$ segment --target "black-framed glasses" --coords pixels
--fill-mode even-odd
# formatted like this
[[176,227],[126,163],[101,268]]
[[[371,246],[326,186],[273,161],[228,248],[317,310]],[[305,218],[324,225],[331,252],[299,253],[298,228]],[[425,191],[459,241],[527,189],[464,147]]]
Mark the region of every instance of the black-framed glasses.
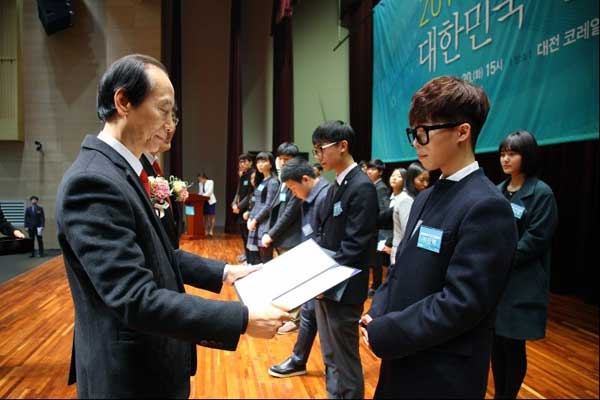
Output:
[[425,145],[429,143],[429,132],[432,130],[451,128],[457,127],[464,122],[453,122],[449,123],[430,125],[418,125],[413,128],[406,128],[406,132],[409,143],[412,145],[414,140],[421,145]]
[[318,156],[318,155],[322,154],[324,149],[331,147],[339,143],[337,142],[332,142],[324,145],[316,146],[315,147],[312,151],[314,156]]

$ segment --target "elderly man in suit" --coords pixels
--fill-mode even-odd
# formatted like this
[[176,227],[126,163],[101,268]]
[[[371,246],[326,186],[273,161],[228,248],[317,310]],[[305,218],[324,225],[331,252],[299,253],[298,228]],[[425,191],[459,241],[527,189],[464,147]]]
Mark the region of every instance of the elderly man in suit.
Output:
[[185,293],[184,283],[218,293],[224,282],[230,283],[254,270],[251,266],[229,265],[179,250],[174,250],[153,208],[154,193],[149,194],[140,159],[143,152],[154,153],[168,137],[168,130],[173,128],[172,110],[174,103],[174,91],[163,64],[151,57],[134,53],[115,61],[101,77],[98,92],[98,115],[104,123],[102,131],[96,136],[85,136],[79,156],[64,175],[59,187],[56,204],[59,243],[63,251],[67,274],[75,308],[74,342],[69,383],[77,382],[78,397],[96,398],[151,397],[170,398],[190,396],[190,378],[196,370],[196,345],[231,350],[236,349],[241,333],[264,338],[272,337],[289,315],[269,305],[250,309],[239,302],[208,300]]

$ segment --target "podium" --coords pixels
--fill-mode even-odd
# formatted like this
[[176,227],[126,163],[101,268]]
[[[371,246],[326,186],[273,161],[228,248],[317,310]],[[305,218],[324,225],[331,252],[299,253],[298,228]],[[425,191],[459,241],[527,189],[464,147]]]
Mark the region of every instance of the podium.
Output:
[[207,196],[203,196],[195,193],[190,193],[188,198],[185,203],[185,212],[186,230],[181,237],[182,239],[193,240],[204,238],[205,234],[204,229],[203,206],[205,201],[209,199]]

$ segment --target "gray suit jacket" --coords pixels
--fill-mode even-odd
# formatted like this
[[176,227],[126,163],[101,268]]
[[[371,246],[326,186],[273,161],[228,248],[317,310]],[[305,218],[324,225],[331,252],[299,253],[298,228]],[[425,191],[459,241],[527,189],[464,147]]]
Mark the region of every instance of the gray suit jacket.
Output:
[[195,374],[196,360],[195,344],[234,351],[247,323],[247,308],[238,302],[219,302],[185,294],[184,283],[215,292],[221,289],[224,263],[202,258],[187,252],[173,249],[165,232],[138,177],[125,159],[109,146],[93,136],[87,136],[83,142],[80,154],[65,174],[58,189],[56,208],[58,239],[64,255],[65,265],[75,308],[75,324],[70,384],[77,380],[79,397],[94,398],[127,397],[187,397],[189,393],[189,376]]

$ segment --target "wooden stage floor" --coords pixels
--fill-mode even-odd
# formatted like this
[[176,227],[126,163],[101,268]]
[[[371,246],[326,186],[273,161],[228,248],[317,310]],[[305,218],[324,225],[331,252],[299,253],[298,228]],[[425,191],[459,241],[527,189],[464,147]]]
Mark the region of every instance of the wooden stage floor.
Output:
[[[35,269],[18,276],[0,286],[0,398],[76,398],[76,386],[66,386],[73,332],[73,306],[61,255],[49,260]],[[528,372],[518,398],[599,398],[598,367],[598,308],[571,297],[551,295],[547,338],[527,344]],[[198,373],[192,380],[191,398],[326,398],[324,371],[318,339],[315,343],[307,367],[308,375],[289,378],[273,378],[267,374],[268,367],[288,357],[295,342],[296,332],[269,340],[257,339],[243,336],[235,353],[198,347]],[[242,248],[239,236],[218,234],[211,240],[182,242],[182,248],[206,256],[234,263]],[[379,361],[361,341],[361,352],[365,382],[365,397],[372,398],[377,381]],[[188,292],[208,298],[237,300],[234,290],[227,285],[219,295],[188,287]],[[493,397],[493,383],[490,376],[487,397]]]

